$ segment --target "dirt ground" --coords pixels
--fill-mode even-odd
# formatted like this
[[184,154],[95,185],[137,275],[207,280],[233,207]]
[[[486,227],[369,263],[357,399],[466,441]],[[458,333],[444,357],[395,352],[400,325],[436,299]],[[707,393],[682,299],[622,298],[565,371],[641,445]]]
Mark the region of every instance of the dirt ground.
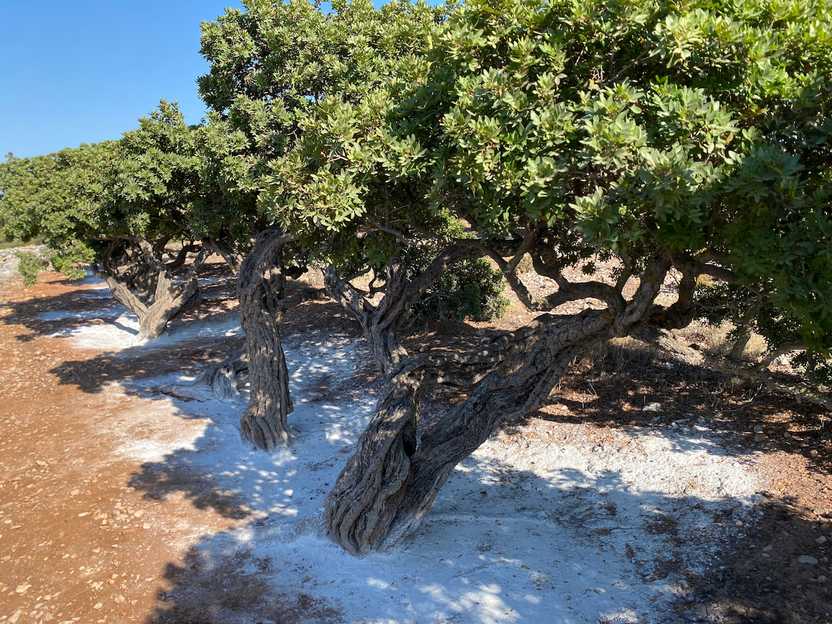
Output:
[[[198,367],[222,357],[238,344],[234,339],[180,343],[127,360],[73,347],[70,342],[50,337],[57,325],[38,320],[45,310],[92,310],[101,303],[84,296],[89,287],[67,282],[55,274],[45,274],[37,286],[24,291],[19,284],[0,284],[0,530],[0,622],[209,622],[193,610],[170,610],[171,589],[187,577],[195,601],[262,604],[263,622],[339,621],[338,613],[307,595],[272,596],[256,582],[257,561],[228,561],[208,575],[199,575],[200,563],[191,546],[201,538],[253,520],[249,513],[211,483],[183,471],[168,477],[165,488],[141,488],[142,461],[116,452],[124,433],[140,438],[142,431],[131,428],[130,413],[157,409],[151,400],[122,392],[112,382]],[[541,435],[609,440],[620,427],[670,427],[701,420],[720,432],[728,449],[752,463],[765,480],[760,520],[744,530],[709,573],[689,579],[690,592],[678,602],[676,622],[823,624],[832,622],[832,435],[830,415],[817,408],[682,362],[638,345],[627,343],[614,345],[565,380],[556,399],[530,422]],[[313,323],[355,332],[349,320],[333,305],[317,298],[313,288],[293,288],[295,302],[305,300],[303,314],[288,314],[287,333]],[[515,309],[498,326],[439,327],[421,337],[421,342],[442,341],[443,336],[502,329],[525,320],[523,313]],[[219,288],[195,316],[222,316],[232,306]],[[662,405],[661,415],[644,407],[656,401]],[[63,329],[81,321],[71,318],[63,322]]]
[[[82,308],[96,304],[77,297],[83,289],[63,281],[56,275],[47,275],[41,283],[24,293],[15,288],[1,292],[0,349],[2,356],[0,416],[0,549],[0,621],[11,624],[17,622],[142,622],[163,597],[165,567],[182,562],[189,544],[203,531],[221,530],[234,521],[209,510],[202,511],[176,495],[155,501],[128,485],[140,463],[117,460],[112,433],[117,416],[143,407],[141,399],[101,390],[92,393],[83,378],[118,374],[115,370],[103,371],[90,363],[98,354],[71,349],[66,342],[48,337],[38,330],[37,314],[48,309]],[[76,362],[79,380],[63,379],[55,370],[69,362]],[[153,367],[178,366],[178,362],[158,352],[156,360],[140,364]],[[187,350],[177,356],[188,357]]]

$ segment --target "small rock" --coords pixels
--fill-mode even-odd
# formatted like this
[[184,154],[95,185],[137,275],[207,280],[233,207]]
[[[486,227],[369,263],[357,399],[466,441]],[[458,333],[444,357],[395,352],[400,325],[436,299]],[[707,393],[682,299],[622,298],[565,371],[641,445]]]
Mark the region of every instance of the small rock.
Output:
[[806,565],[817,565],[818,561],[815,557],[808,555],[802,555],[798,557],[798,563]]
[[662,410],[662,405],[658,402],[651,402],[643,407],[641,411],[648,412],[658,412]]
[[31,586],[30,584],[26,583],[19,585],[16,588],[16,593],[21,595],[26,593]]
[[825,536],[820,536],[815,540],[817,544],[821,545],[825,544],[828,540]]
[[828,579],[827,578],[826,576],[822,575],[821,575],[817,577],[816,582],[821,583],[826,583]]

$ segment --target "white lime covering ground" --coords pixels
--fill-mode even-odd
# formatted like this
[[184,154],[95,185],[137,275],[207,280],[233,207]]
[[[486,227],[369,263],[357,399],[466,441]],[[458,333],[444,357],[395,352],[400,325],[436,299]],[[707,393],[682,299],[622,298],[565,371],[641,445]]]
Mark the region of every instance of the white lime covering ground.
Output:
[[153,348],[168,346],[191,340],[239,336],[242,332],[238,318],[231,316],[222,320],[199,323],[191,323],[186,326],[170,330],[157,338],[149,339],[140,336],[138,318],[120,307],[108,315],[104,309],[98,315],[88,311],[71,313],[64,311],[47,312],[41,315],[41,320],[57,320],[93,318],[106,321],[89,325],[76,325],[55,332],[50,336],[57,337],[71,338],[73,345],[79,348],[111,351],[115,352],[138,347]]
[[167,346],[190,340],[237,336],[242,334],[238,318],[234,315],[229,315],[221,320],[196,323],[170,330],[158,338],[148,340],[139,335],[139,325],[137,317],[112,300],[110,289],[98,277],[89,276],[79,283],[92,286],[85,289],[77,295],[80,299],[102,301],[102,307],[92,310],[52,310],[39,314],[38,319],[44,321],[84,320],[89,319],[103,321],[92,324],[75,324],[52,333],[53,337],[70,338],[74,346],[84,349],[94,349],[114,352],[140,347],[154,348]]
[[[268,580],[275,596],[307,594],[340,611],[344,622],[560,623],[585,624],[674,621],[667,604],[684,589],[682,575],[687,570],[702,573],[724,545],[751,520],[756,480],[751,468],[725,451],[706,428],[616,429],[605,447],[568,434],[570,425],[550,426],[532,423],[526,431],[494,438],[456,469],[418,533],[394,551],[357,558],[347,555],[320,533],[320,516],[324,499],[372,412],[375,398],[352,379],[356,369],[367,362],[361,343],[344,337],[311,334],[290,339],[286,346],[296,410],[289,416],[296,432],[290,448],[268,455],[240,443],[238,423],[244,400],[219,401],[190,379],[168,376],[134,382],[120,391],[146,397],[151,407],[119,416],[120,454],[143,461],[146,474],[202,473],[227,498],[252,514],[244,529],[203,537],[196,546],[210,566],[241,552],[271,561],[266,571],[250,571]],[[112,350],[134,346],[134,335],[116,323],[106,333],[93,326],[76,328],[73,336],[78,344]],[[253,616],[240,610],[222,614],[218,621],[254,622]],[[211,326],[188,329],[188,337],[198,337]],[[181,400],[161,393],[172,388]],[[189,492],[196,505],[198,499],[205,493]]]

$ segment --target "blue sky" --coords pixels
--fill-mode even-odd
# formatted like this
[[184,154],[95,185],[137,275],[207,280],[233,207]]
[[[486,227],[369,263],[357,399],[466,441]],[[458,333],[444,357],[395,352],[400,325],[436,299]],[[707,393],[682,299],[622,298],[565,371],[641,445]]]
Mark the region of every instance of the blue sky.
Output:
[[8,151],[23,156],[45,153],[69,146],[118,137],[136,124],[137,118],[153,110],[161,98],[178,101],[189,122],[198,122],[204,114],[204,108],[197,94],[195,79],[207,69],[199,51],[199,25],[201,21],[215,19],[228,6],[240,6],[237,0],[0,0],[0,160]]

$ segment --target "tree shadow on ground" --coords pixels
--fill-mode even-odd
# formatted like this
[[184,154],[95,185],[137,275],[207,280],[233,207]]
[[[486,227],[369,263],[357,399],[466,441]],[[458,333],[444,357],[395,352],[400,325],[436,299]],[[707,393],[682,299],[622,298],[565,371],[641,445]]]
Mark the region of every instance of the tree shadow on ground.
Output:
[[[615,472],[592,476],[569,470],[542,480],[537,474],[503,467],[500,480],[469,463],[469,471],[455,474],[417,534],[392,551],[354,559],[327,541],[313,524],[288,537],[267,522],[251,524],[243,530],[206,536],[188,550],[183,562],[169,562],[164,571],[164,583],[157,594],[158,606],[145,621],[152,624],[254,622],[346,622],[357,616],[363,621],[523,622],[628,623],[648,621],[648,608],[658,623],[822,624],[832,615],[830,585],[817,580],[829,570],[829,548],[819,549],[813,539],[830,532],[829,524],[813,520],[784,501],[767,501],[757,522],[745,529],[736,529],[736,518],[745,518],[740,501],[715,501],[629,490]],[[784,530],[797,537],[787,547],[766,551],[765,539],[774,539]],[[517,508],[517,488],[540,493],[539,501]],[[814,567],[799,563],[800,554],[809,547],[819,561]]]
[[760,516],[749,533],[724,552],[719,563],[706,575],[691,579],[691,594],[676,604],[676,612],[689,621],[728,624],[825,624],[832,621],[832,566],[832,513],[824,516],[797,504],[790,497],[780,500],[766,500],[756,506]]
[[[317,448],[318,461],[307,461],[291,447],[272,454],[261,452],[240,440],[239,419],[245,408],[245,394],[226,400],[216,399],[206,386],[182,384],[173,376],[152,377],[123,382],[129,393],[151,400],[163,400],[170,404],[170,417],[174,419],[199,420],[205,425],[193,445],[168,453],[162,461],[145,462],[130,480],[130,487],[143,492],[147,499],[162,500],[175,493],[182,494],[199,509],[211,508],[225,517],[237,519],[254,515],[262,519],[265,514],[292,514],[293,495],[298,491],[297,481],[307,472],[324,474],[334,461],[344,457],[356,434],[353,426],[345,425],[344,409],[355,409],[363,419],[369,414],[376,391],[374,372],[362,368],[346,379],[341,371],[352,362],[354,350],[360,349],[351,337],[316,334],[287,340],[285,345],[295,406],[289,422],[294,436],[293,446],[303,444]],[[335,357],[317,359],[316,355],[325,348]],[[317,484],[322,493],[330,484],[329,480]],[[240,501],[235,505],[228,505],[231,500]]]
[[[79,330],[94,324],[116,324],[127,334],[134,335],[138,333],[135,328],[124,325],[119,319],[129,316],[125,308],[113,299],[102,278],[92,274],[81,280],[68,280],[54,274],[47,274],[38,286],[70,288],[57,295],[38,296],[38,287],[24,298],[12,297],[1,306],[9,311],[2,317],[3,323],[21,325],[29,331],[16,335],[19,341],[28,342],[43,336],[71,337]],[[200,296],[195,303],[181,312],[169,325],[169,332],[181,331],[196,323],[218,321],[236,307],[234,278],[223,265],[213,264],[203,267],[199,274]]]
[[720,434],[719,443],[710,451],[741,455],[780,451],[804,456],[812,469],[832,475],[832,415],[817,405],[773,392],[760,385],[752,385],[705,366],[689,364],[666,352],[641,344],[618,345],[610,344],[602,354],[574,370],[563,379],[549,406],[540,411],[537,416],[554,422],[571,423],[587,423],[599,428],[623,429],[646,426],[655,431],[688,432],[692,434],[687,441],[674,435],[683,448],[694,449],[699,446],[697,431],[703,427]]

